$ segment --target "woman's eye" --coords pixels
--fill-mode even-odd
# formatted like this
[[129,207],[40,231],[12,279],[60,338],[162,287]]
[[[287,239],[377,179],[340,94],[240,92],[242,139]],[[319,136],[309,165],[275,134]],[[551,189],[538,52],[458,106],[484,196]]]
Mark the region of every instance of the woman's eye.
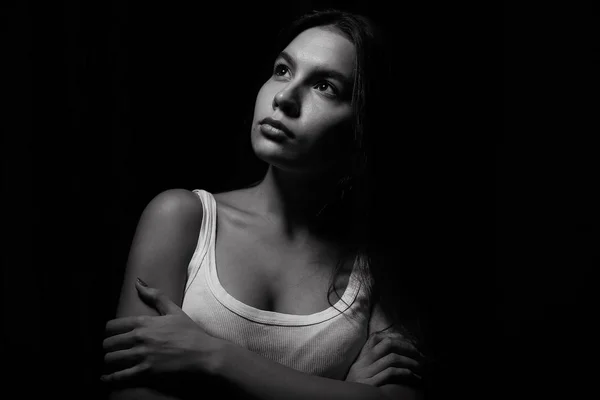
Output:
[[289,72],[289,68],[286,65],[282,64],[277,64],[274,69],[274,75],[278,76],[282,76],[286,75],[287,72]]
[[335,96],[338,94],[337,90],[333,85],[328,82],[323,81],[325,82],[320,82],[316,85],[315,86],[316,89],[329,95]]

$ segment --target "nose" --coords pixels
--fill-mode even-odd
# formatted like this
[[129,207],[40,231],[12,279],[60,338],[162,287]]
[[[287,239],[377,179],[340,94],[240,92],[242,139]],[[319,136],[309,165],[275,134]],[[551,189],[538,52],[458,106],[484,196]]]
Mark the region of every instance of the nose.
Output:
[[279,108],[285,115],[295,118],[299,116],[300,112],[300,106],[298,96],[295,89],[290,86],[286,86],[274,96],[272,105],[274,111]]

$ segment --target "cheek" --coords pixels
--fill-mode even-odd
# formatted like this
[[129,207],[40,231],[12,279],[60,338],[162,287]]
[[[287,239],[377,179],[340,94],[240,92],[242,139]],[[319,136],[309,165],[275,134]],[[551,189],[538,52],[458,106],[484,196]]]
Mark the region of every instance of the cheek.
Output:
[[273,91],[268,82],[266,82],[261,88],[258,93],[256,98],[255,105],[255,113],[268,109],[272,106],[273,96],[272,91]]
[[350,130],[352,123],[352,115],[350,110],[345,108],[340,110],[321,110],[313,115],[311,126],[313,132],[318,132],[318,142],[322,143],[327,146],[338,144],[339,141],[345,138],[350,134]]
[[340,160],[340,158],[344,158],[351,141],[350,119],[346,115],[332,116],[331,113],[321,118],[313,119],[309,125],[307,131],[315,134],[313,135],[307,135],[307,139],[306,146],[304,150],[309,157],[314,162],[325,162],[327,163]]

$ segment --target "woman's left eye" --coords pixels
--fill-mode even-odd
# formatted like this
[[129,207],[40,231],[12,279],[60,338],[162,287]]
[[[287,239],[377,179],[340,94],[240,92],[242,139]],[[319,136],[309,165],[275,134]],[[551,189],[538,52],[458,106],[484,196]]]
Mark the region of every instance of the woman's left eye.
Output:
[[330,95],[337,96],[338,92],[336,88],[331,84],[329,82],[323,81],[315,85],[315,88],[320,91]]

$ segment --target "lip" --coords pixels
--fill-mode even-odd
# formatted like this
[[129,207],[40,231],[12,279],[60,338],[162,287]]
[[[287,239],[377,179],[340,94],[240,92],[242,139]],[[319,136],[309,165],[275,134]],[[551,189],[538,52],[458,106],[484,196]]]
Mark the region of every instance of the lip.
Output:
[[294,138],[295,135],[291,132],[287,126],[280,121],[272,119],[273,118],[265,118],[260,121],[259,120],[259,124],[266,124],[278,129],[282,131],[290,138]]

